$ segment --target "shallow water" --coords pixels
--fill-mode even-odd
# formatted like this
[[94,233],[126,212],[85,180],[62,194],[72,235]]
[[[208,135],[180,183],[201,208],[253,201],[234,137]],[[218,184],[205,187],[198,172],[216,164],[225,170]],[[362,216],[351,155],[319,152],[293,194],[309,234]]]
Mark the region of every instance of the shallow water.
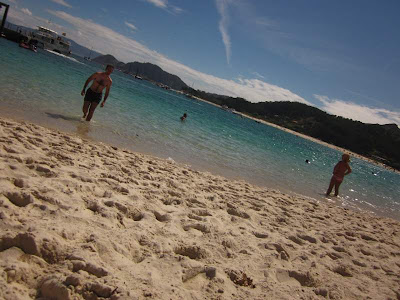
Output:
[[[22,119],[60,130],[79,134],[84,137],[109,143],[136,151],[174,160],[200,170],[204,170],[230,178],[241,179],[259,185],[302,194],[320,200],[325,200],[324,193],[330,180],[332,169],[342,154],[338,151],[274,128],[228,112],[207,103],[186,97],[174,92],[161,89],[146,81],[140,81],[118,71],[112,74],[113,84],[109,98],[104,108],[97,108],[93,120],[89,124],[81,121],[83,99],[79,94],[87,77],[102,69],[101,65],[75,57],[65,57],[46,51],[33,52],[20,48],[14,43],[0,38],[0,115]],[[351,166],[354,172],[346,177],[341,187],[339,204],[364,209],[395,218],[400,219],[400,175],[391,171],[356,158],[352,158]],[[185,111],[189,115],[185,123],[178,119]],[[304,163],[307,158],[311,163]]]

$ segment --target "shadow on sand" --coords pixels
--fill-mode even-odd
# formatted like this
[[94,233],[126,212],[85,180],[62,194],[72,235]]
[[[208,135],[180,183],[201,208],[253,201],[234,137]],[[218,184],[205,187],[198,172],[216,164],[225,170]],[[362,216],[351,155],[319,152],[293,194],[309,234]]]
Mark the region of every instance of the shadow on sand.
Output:
[[85,138],[90,139],[89,134],[91,130],[90,122],[87,122],[83,119],[79,117],[75,116],[68,116],[56,113],[54,113],[46,112],[47,115],[52,118],[57,119],[61,119],[61,120],[77,122],[76,125],[76,133],[81,136]]

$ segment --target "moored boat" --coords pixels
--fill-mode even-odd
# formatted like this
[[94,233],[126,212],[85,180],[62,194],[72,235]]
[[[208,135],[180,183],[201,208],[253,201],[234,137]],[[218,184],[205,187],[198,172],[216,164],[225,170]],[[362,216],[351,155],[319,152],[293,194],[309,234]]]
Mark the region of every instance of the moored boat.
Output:
[[29,50],[34,51],[32,52],[37,52],[37,48],[36,45],[35,45],[31,43],[27,43],[23,41],[22,40],[19,44],[19,47]]
[[65,55],[71,54],[70,47],[70,42],[65,38],[66,34],[64,32],[61,36],[56,32],[50,29],[38,25],[38,29],[35,31],[30,33],[29,39],[37,42],[37,46],[42,49],[49,50]]

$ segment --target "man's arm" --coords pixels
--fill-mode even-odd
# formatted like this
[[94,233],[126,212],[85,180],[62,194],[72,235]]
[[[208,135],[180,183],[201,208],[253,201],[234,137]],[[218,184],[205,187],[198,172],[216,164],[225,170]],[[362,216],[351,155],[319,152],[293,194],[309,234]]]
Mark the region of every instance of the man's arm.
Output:
[[101,102],[101,107],[104,107],[104,105],[107,99],[111,88],[112,82],[110,79],[110,83],[106,86],[106,90],[104,98],[102,104]]
[[97,73],[92,74],[88,79],[87,79],[81,92],[81,95],[84,96],[85,94],[86,89],[88,84],[96,77]]

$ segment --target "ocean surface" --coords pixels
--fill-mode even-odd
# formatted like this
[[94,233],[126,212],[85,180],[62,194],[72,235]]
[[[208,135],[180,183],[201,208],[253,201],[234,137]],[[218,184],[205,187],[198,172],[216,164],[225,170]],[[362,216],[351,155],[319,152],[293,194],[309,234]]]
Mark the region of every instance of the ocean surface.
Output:
[[[206,171],[232,179],[240,179],[258,185],[307,196],[320,201],[333,201],[338,205],[369,211],[400,220],[400,174],[353,157],[351,161],[352,174],[346,177],[341,186],[339,199],[324,197],[334,167],[341,156],[341,152],[280,130],[231,113],[199,100],[191,99],[175,92],[162,89],[146,81],[141,81],[118,71],[112,73],[113,84],[109,98],[104,108],[98,107],[90,124],[81,120],[83,99],[80,93],[86,79],[93,73],[104,69],[101,65],[75,57],[67,57],[41,50],[37,53],[21,48],[15,43],[0,38],[0,116],[24,120],[63,131],[78,134],[85,138],[105,142],[117,146],[186,164],[197,170]],[[179,118],[185,111],[188,115],[187,121],[181,122]],[[304,163],[307,158],[311,163]]]

